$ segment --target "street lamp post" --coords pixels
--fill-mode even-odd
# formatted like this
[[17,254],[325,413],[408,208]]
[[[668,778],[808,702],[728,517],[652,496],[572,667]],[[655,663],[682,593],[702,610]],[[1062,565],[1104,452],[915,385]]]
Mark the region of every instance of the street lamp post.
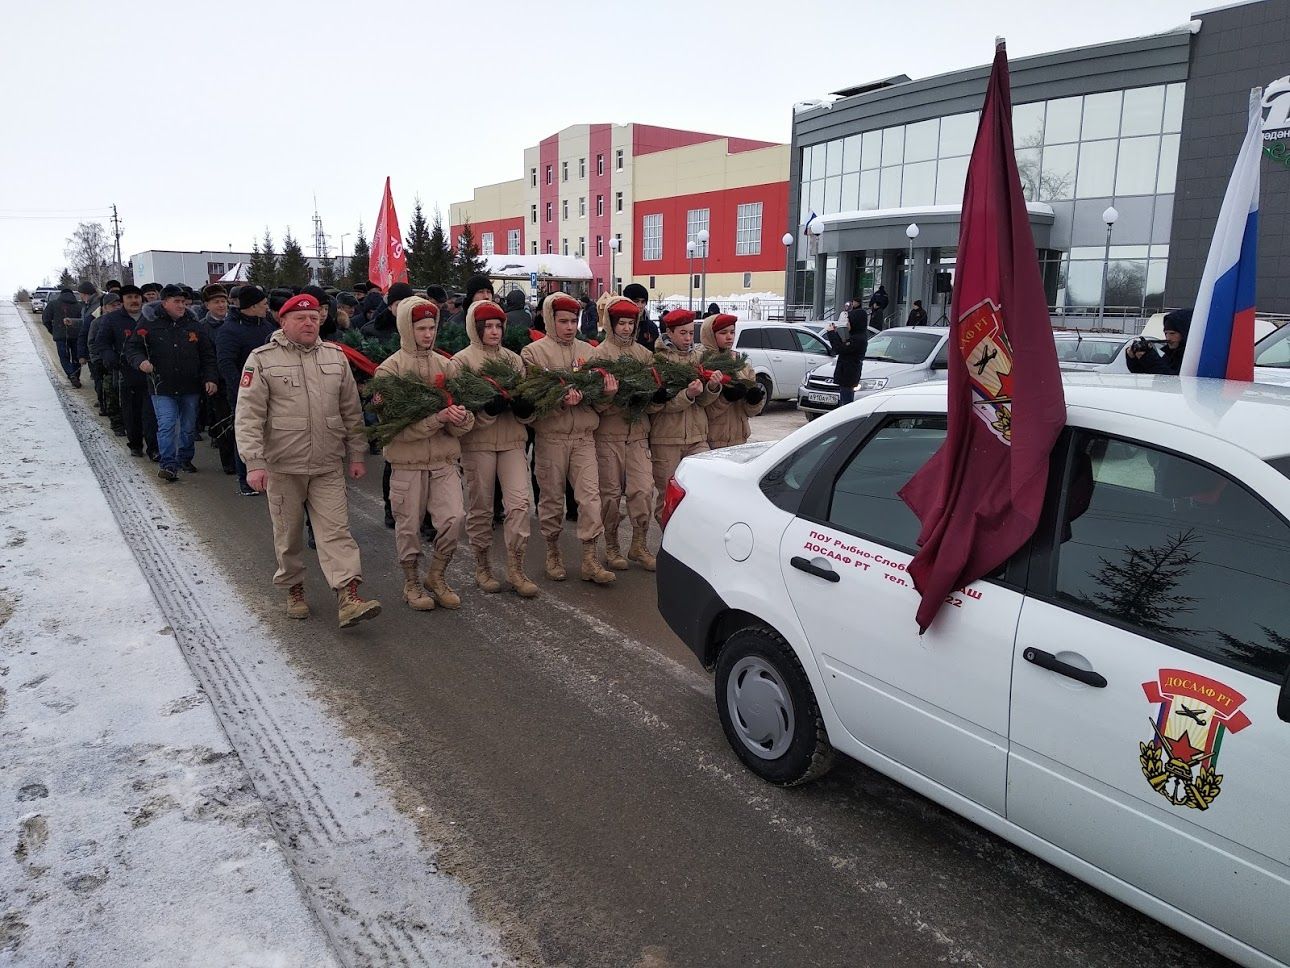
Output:
[[618,294],[616,271],[616,255],[619,250],[621,244],[619,239],[615,236],[609,240],[609,247],[611,251],[611,270],[610,291],[615,294]]
[[785,265],[786,279],[792,279],[791,284],[786,281],[786,287],[784,303],[784,320],[787,322],[789,318],[788,311],[791,295],[796,293],[796,279],[795,274],[789,276],[790,268],[788,255],[790,247],[794,241],[794,237],[792,233],[787,232],[781,237],[781,241],[785,248]]
[[909,255],[907,265],[908,278],[907,283],[906,310],[906,320],[907,322],[912,311],[914,275],[914,242],[921,232],[917,223],[911,223],[907,228],[905,233],[909,241]]
[[688,299],[688,307],[689,311],[693,312],[693,260],[696,244],[693,240],[687,242],[686,246],[687,258],[687,281],[689,298]]
[[701,229],[696,235],[697,242],[701,244],[702,248],[701,305],[704,312],[706,312],[706,284],[708,245],[710,234],[707,229]]
[[815,262],[814,272],[815,280],[814,291],[812,295],[813,305],[812,310],[814,318],[823,318],[824,281],[824,273],[820,271],[819,260],[819,239],[824,234],[825,228],[823,221],[817,217],[809,223],[809,232],[814,237],[810,250]]
[[1102,328],[1104,318],[1109,266],[1109,252],[1113,225],[1118,219],[1118,211],[1112,206],[1108,206],[1103,213],[1103,220],[1106,225],[1106,235],[1100,297],[1099,301],[1098,322],[1098,329]]

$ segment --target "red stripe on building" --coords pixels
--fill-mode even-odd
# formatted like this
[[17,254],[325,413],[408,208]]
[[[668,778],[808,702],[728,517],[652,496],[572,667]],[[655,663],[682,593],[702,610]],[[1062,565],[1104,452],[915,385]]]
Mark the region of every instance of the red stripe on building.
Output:
[[[539,234],[539,253],[557,253],[559,221],[559,136],[555,135],[541,141],[539,147]],[[548,205],[550,212],[550,220],[548,221]]]
[[[692,209],[709,209],[709,240],[707,272],[714,273],[784,271],[786,257],[781,238],[787,226],[788,214],[788,185],[787,181],[641,201],[633,204],[633,234],[636,250],[631,254],[633,276],[684,274],[688,271],[686,252],[687,213]],[[735,255],[738,205],[762,202],[760,253],[751,255]],[[646,215],[663,214],[663,236],[662,259],[646,260],[642,257],[644,241],[643,220]],[[693,271],[700,272],[700,261],[696,258]]]
[[[613,168],[612,147],[612,126],[608,124],[592,124],[589,130],[588,218],[587,260],[593,275],[592,290],[594,295],[611,288],[610,271],[610,250],[608,244],[611,237],[612,175]],[[598,210],[597,197],[603,200]],[[597,238],[601,240],[598,255]],[[603,165],[596,160],[603,157]],[[603,174],[598,173],[603,166]]]

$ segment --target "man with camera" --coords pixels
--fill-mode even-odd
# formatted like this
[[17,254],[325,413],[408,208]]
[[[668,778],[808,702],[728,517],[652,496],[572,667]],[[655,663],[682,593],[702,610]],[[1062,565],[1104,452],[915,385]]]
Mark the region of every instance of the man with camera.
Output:
[[1165,345],[1158,347],[1154,346],[1144,338],[1136,339],[1126,351],[1126,362],[1130,372],[1147,374],[1176,375],[1180,373],[1193,311],[1189,309],[1176,309],[1167,314],[1163,322]]

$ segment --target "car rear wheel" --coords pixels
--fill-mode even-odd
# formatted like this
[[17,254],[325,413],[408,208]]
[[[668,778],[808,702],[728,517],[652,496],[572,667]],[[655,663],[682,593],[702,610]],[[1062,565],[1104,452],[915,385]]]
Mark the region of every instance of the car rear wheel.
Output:
[[786,786],[802,784],[823,775],[832,765],[833,753],[810,683],[795,653],[779,635],[765,628],[753,627],[737,630],[726,642],[717,660],[715,680],[715,696],[722,726],[731,747],[747,768],[769,782]]
[[772,394],[773,387],[771,379],[767,376],[763,374],[758,374],[755,378],[756,382],[763,391],[766,401],[770,401],[773,399]]

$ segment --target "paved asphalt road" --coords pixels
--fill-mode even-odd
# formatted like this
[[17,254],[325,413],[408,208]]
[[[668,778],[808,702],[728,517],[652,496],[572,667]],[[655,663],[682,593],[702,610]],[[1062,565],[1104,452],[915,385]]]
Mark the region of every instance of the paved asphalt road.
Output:
[[[497,923],[521,960],[568,966],[918,966],[939,963],[1022,966],[1199,966],[1225,963],[1188,941],[858,764],[844,761],[820,782],[790,791],[765,785],[743,770],[726,745],[715,711],[710,678],[657,616],[653,577],[635,568],[606,589],[573,579],[558,586],[539,577],[541,542],[534,533],[529,566],[543,597],[526,603],[509,593],[486,596],[473,587],[461,555],[449,575],[465,600],[460,612],[413,613],[401,604],[391,534],[381,523],[379,458],[369,459],[369,477],[352,491],[352,522],[364,556],[368,595],[383,599],[382,617],[344,634],[335,628],[333,600],[312,564],[307,595],[316,615],[307,622],[289,622],[271,582],[273,560],[265,499],[239,497],[208,444],[198,444],[199,474],[160,489],[220,558],[249,606],[266,617],[295,664],[358,738],[387,765],[389,785],[433,805],[441,866],[471,884],[480,913]],[[775,437],[802,422],[787,404],[757,422],[759,435]],[[577,542],[566,532],[566,554],[572,559]]]

